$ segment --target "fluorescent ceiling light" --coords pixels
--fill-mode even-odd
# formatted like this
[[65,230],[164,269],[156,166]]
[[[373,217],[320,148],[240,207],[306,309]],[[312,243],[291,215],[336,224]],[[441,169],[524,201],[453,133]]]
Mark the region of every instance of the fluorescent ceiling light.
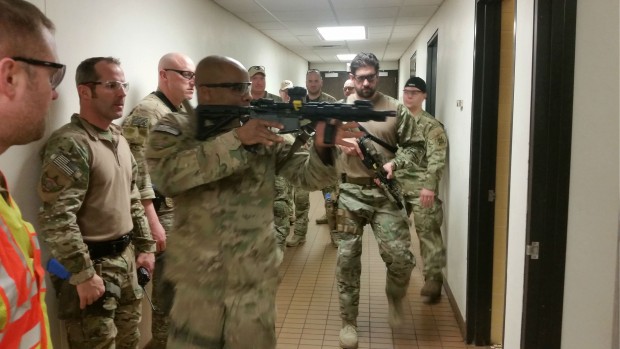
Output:
[[356,54],[337,54],[337,57],[340,61],[345,62],[350,62],[354,57],[355,59]]
[[366,31],[364,26],[344,26],[339,27],[318,27],[317,29],[323,40],[328,41],[358,40],[362,40],[366,39]]

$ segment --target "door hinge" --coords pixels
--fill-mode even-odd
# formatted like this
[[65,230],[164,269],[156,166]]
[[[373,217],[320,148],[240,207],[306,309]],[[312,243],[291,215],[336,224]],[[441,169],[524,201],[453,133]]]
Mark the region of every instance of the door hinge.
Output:
[[488,201],[490,202],[494,202],[495,200],[496,195],[494,190],[489,190],[488,193]]
[[538,259],[539,257],[539,242],[531,242],[531,244],[526,246],[526,255],[530,256],[531,259]]

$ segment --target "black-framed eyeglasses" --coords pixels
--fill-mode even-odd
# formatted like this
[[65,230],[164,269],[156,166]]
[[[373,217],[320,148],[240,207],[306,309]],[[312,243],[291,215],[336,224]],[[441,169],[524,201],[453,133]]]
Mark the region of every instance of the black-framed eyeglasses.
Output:
[[50,76],[50,84],[52,89],[56,89],[63,79],[66,71],[66,66],[63,64],[52,62],[34,59],[22,57],[10,57],[15,61],[19,61],[30,65],[41,66],[57,70]]
[[128,82],[118,81],[90,81],[81,83],[82,84],[101,85],[108,89],[114,90],[116,91],[121,89],[126,92],[129,90],[129,84]]
[[250,92],[251,82],[240,82],[236,83],[222,83],[202,84],[198,85],[213,88],[228,88],[237,93],[240,95],[244,95]]
[[358,83],[362,83],[366,80],[370,83],[374,82],[377,77],[377,76],[376,72],[375,74],[361,75],[355,75],[353,76]]
[[165,68],[164,71],[171,71],[175,72],[179,74],[184,78],[188,80],[190,80],[194,78],[195,76],[195,72],[182,70],[175,69],[169,68]]

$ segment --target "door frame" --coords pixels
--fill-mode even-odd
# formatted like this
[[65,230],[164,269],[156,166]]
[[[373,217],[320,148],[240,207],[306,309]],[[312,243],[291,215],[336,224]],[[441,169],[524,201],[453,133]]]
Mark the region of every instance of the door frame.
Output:
[[499,60],[501,28],[501,0],[476,0],[473,80],[470,179],[469,189],[470,197],[469,201],[467,278],[466,301],[466,330],[465,339],[468,344],[483,345],[490,345],[492,297],[495,195],[499,85]]
[[534,34],[531,111],[528,197],[526,231],[526,245],[539,242],[538,260],[525,255],[525,270],[521,348],[534,349],[561,349],[561,341],[567,234],[573,111],[574,75],[577,0],[536,0],[534,7]]

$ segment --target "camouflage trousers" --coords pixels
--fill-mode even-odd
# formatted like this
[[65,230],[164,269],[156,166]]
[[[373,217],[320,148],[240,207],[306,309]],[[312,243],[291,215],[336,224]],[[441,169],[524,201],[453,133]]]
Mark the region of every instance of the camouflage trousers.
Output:
[[344,183],[340,187],[338,202],[337,226],[338,248],[336,275],[339,294],[341,318],[345,321],[351,322],[356,320],[358,315],[361,267],[362,240],[363,228],[366,224],[370,224],[379,247],[380,254],[387,268],[386,281],[386,295],[394,299],[400,299],[405,296],[409,284],[411,273],[415,265],[415,259],[410,250],[411,240],[408,221],[378,188]]
[[285,250],[287,236],[290,232],[290,215],[292,211],[293,200],[292,198],[291,187],[287,180],[282,177],[277,176],[275,180],[274,216],[274,233],[276,237],[276,242],[281,251]]
[[435,196],[433,206],[429,208],[422,207],[419,202],[419,196],[405,196],[407,213],[410,215],[413,210],[415,229],[420,242],[420,248],[423,261],[423,274],[426,280],[433,280],[442,281],[442,270],[446,264],[446,250],[442,238],[441,227],[443,220],[443,216],[442,201]]
[[[106,285],[106,294],[96,302],[88,306],[75,317],[65,321],[69,345],[73,349],[134,349],[138,348],[140,336],[138,326],[141,319],[141,305],[142,291],[137,282],[135,256],[131,245],[119,256],[103,258],[95,262],[96,270],[101,269],[100,273]],[[119,293],[112,296],[109,291],[113,289]],[[59,301],[59,307],[65,307],[66,305]]]
[[[168,280],[164,278],[164,272],[166,265],[166,256],[165,251],[156,254],[155,270],[152,276],[152,300],[155,310],[152,311],[152,321],[151,328],[152,338],[144,349],[165,349],[169,330],[169,313],[172,306],[174,295],[174,284]],[[159,216],[160,222],[166,231],[167,239],[170,238],[169,232],[171,231],[173,223],[173,213],[169,212]]]
[[310,203],[309,200],[309,192],[303,189],[299,188],[291,188],[293,193],[294,203],[295,220],[293,232],[297,235],[304,236],[307,234],[308,226],[308,219]]
[[[177,283],[177,296],[171,312],[172,321],[168,344],[168,349],[275,349],[276,345],[275,324],[275,300],[277,285],[277,275],[266,276],[261,285],[255,285],[242,291],[233,292],[229,291],[224,292],[222,299],[215,299],[207,297],[204,289],[184,282]],[[204,288],[217,288],[213,284]]]

